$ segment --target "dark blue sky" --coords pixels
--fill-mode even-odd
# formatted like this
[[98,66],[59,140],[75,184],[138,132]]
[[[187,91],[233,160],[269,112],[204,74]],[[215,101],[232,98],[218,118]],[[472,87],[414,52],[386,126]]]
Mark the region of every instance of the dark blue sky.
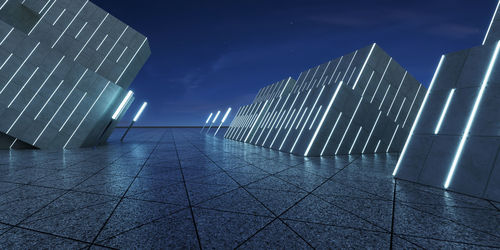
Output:
[[289,76],[297,78],[300,72],[375,42],[427,87],[441,54],[480,45],[496,5],[497,0],[418,0],[379,1],[373,0],[301,1],[193,1],[125,0],[116,1],[104,0],[90,0],[142,33],[149,37],[152,55],[130,88],[136,93],[136,101],[122,122],[127,124],[143,100],[148,101],[150,105],[137,125],[201,125],[209,113],[230,106],[235,110],[240,106],[250,103],[260,88]]

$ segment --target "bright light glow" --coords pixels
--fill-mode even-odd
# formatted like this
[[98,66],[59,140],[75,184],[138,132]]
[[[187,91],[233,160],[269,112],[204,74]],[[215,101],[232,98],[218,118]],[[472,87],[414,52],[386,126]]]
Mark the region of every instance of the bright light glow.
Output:
[[303,114],[302,112],[301,118],[300,118],[298,123],[297,124],[295,128],[297,130],[301,123],[303,119],[303,118],[307,112],[308,108],[307,106],[304,110]]
[[392,58],[390,58],[388,63],[379,82],[377,87],[373,95],[371,101],[370,99],[370,103],[372,103],[376,95],[376,93],[377,93],[382,81],[384,78],[388,68],[389,67],[391,62],[392,62]]
[[381,139],[380,141],[379,139],[374,152],[376,153],[377,152],[379,147],[381,143]]
[[30,81],[37,71],[38,71],[39,67],[37,67],[22,87],[17,93],[10,103],[9,102],[8,108],[10,108],[10,107],[17,98],[19,95]]
[[135,122],[139,119],[144,110],[148,104],[149,103],[145,102],[141,105],[141,107],[135,116],[133,120]]
[[75,38],[76,40],[81,33],[88,23],[89,22],[85,22],[84,25],[83,25],[75,36]]
[[387,113],[387,117],[389,115],[390,111],[391,111],[397,97],[400,90],[407,75],[407,71],[405,71],[405,73],[401,81],[396,93],[392,102]]
[[253,124],[248,132],[248,133],[244,141],[247,142],[248,139],[251,133],[262,114],[267,105],[268,101],[267,99],[263,106],[258,115],[253,123]]
[[13,55],[11,52],[10,55],[8,57],[0,67],[0,70],[3,69],[3,68]]
[[96,99],[93,103],[90,108],[85,115],[78,125],[76,129],[75,129],[70,137],[63,147],[63,149],[66,149],[67,146],[82,124],[97,102],[100,98],[108,86],[109,86],[110,82],[109,80],[106,85],[100,93]]
[[97,52],[106,40],[108,38],[108,34],[107,33],[96,49]]
[[403,101],[399,109],[395,119],[394,122],[396,122],[399,117],[399,116],[404,105],[406,101],[406,96],[403,100]]
[[362,103],[363,97],[361,97],[350,120],[348,124],[347,129],[345,130],[341,140],[335,152],[335,155],[338,154],[339,151],[347,134],[354,119],[356,115],[360,105]]
[[351,79],[355,72],[357,68],[358,67],[354,67],[352,72],[349,78],[346,83],[347,86],[349,84]]
[[[41,14],[43,11],[51,1],[49,0],[48,0],[39,12],[38,14]],[[23,5],[26,0],[23,0],[22,4],[23,2]]]
[[221,112],[220,109],[216,114],[216,115],[213,120],[212,123],[214,123],[218,120],[217,119],[219,116]]
[[63,9],[63,10],[53,23],[52,25],[54,26],[65,12],[66,12],[66,9]]
[[401,154],[399,158],[396,166],[393,172],[394,177],[397,173],[401,163],[404,158],[406,151],[412,136],[417,124],[418,124],[419,119],[422,112],[425,107],[429,94],[438,75],[443,62],[444,62],[445,57],[444,54],[441,58],[437,68],[435,72],[429,87],[423,101],[419,111],[415,119],[412,127],[409,134]]
[[320,156],[324,155],[325,149],[326,151],[328,144],[329,146],[329,142],[337,126],[339,121],[340,121],[342,114],[342,113],[341,111],[335,123],[333,128],[330,133],[322,150]]
[[394,133],[387,148],[386,152],[389,152],[390,148],[392,144],[396,134],[398,130],[400,125],[398,124]]
[[120,41],[124,34],[127,30],[129,27],[130,26],[126,26],[126,27],[120,35],[118,39],[115,42],[111,48],[107,53],[106,55],[97,68],[95,72],[97,72],[103,64],[110,54],[114,49],[118,42]]
[[360,127],[355,138],[353,143],[349,151],[349,154],[351,154],[354,147],[358,139],[360,133],[362,129],[362,127]]
[[0,91],[0,95],[5,90],[14,78],[19,72],[20,70],[29,59],[40,44],[40,42],[39,41],[35,47],[34,47],[30,53],[21,64],[5,85]]
[[16,143],[18,139],[16,138],[10,146],[9,149],[12,149],[15,144]]
[[362,151],[362,153],[365,153],[365,151],[370,140],[375,128],[378,123],[380,117],[382,113],[382,111],[380,111],[375,122],[373,128],[372,126],[372,130],[371,130],[367,140]]
[[[37,22],[32,28],[28,34],[28,36],[31,35],[31,34],[33,31],[39,24],[50,10],[54,5],[57,0],[55,0],[50,6],[47,10]],[[46,5],[45,5],[43,9],[42,10],[44,9]],[[50,2],[49,0],[47,3]]]
[[285,129],[287,129],[289,124],[290,124],[291,121],[296,111],[296,109],[293,109],[292,113],[287,122],[285,126]]
[[58,67],[65,57],[66,56],[63,56],[54,68],[41,85],[38,89],[37,91],[32,97],[28,103],[23,109],[16,119],[7,131],[7,135],[8,134],[23,114],[27,108],[38,94]]
[[205,124],[209,124],[208,123],[210,119],[213,115],[213,113],[210,113],[209,117],[207,119]]
[[129,90],[125,97],[120,104],[117,109],[114,113],[112,117],[113,120],[115,120],[119,117],[127,103],[129,102],[133,95],[133,91],[131,91]]
[[119,56],[116,61],[116,63],[118,63],[128,48],[129,47],[125,47]]
[[341,81],[344,82],[346,76],[352,64],[352,63],[356,56],[358,52],[358,50],[356,50],[347,68]]
[[380,104],[378,109],[380,110],[385,100],[389,90],[390,90],[391,86],[392,85],[388,85],[388,87]]
[[[283,121],[279,129],[275,134],[275,136],[270,146],[272,149],[272,147],[274,144],[279,133],[283,127],[283,126],[288,118],[289,115],[292,110],[297,99],[300,93],[299,91],[296,95],[296,96],[290,107],[290,108],[287,113],[287,114],[283,120]],[[292,111],[295,112],[295,109]],[[292,114],[293,115],[289,117],[291,117],[294,115]],[[286,127],[285,128],[286,130]]]
[[[325,86],[323,86],[313,105],[311,110],[308,116],[307,117],[305,122],[301,129],[301,130],[294,143],[291,151],[292,153],[294,149],[300,137],[301,137],[304,130],[312,114],[325,88]],[[318,114],[317,112],[316,117]],[[307,108],[306,109],[307,111]],[[319,110],[318,111],[319,113]],[[299,123],[300,125],[300,122]],[[312,124],[311,125],[312,127]]]
[[77,59],[88,44],[91,40],[102,25],[109,15],[109,13],[107,13],[104,18],[97,27],[92,34],[85,44],[84,44],[77,55],[75,56],[74,61],[78,60]]
[[411,105],[406,117],[404,122],[402,128],[404,128],[408,118],[409,118],[409,116],[412,110],[417,97],[418,97],[419,92],[422,86],[423,85],[419,85],[419,87],[416,93]]
[[[280,147],[279,150],[281,150],[288,137],[290,133],[293,128],[293,126],[299,115],[300,114],[303,107],[306,102],[307,101],[312,89],[309,89],[309,90],[297,113],[297,114],[294,119],[290,126],[290,127],[283,141],[282,142]],[[307,108],[306,108],[303,115],[302,114],[302,118],[303,116],[307,110]],[[300,121],[299,122],[300,124]]]
[[497,4],[495,11],[490,23],[487,31],[483,41],[482,44],[483,45],[485,44],[491,28],[494,21],[500,5],[500,0]]
[[337,88],[330,101],[325,112],[322,117],[318,126],[306,150],[304,155],[307,156],[321,128],[332,106],[343,83],[342,80],[337,87]]
[[442,112],[439,120],[434,132],[434,134],[438,134],[440,130],[440,128],[445,117],[450,104],[452,99],[454,95],[455,89],[452,89],[449,94],[447,100],[445,104],[445,106]]
[[84,3],[84,4],[79,10],[76,15],[75,15],[67,26],[64,30],[60,35],[53,45],[52,44],[51,48],[54,48],[58,42],[59,42],[61,38],[66,32],[71,25],[74,21],[79,15],[85,6],[87,5],[88,1],[88,0]]
[[132,58],[127,65],[119,77],[116,82],[117,85],[118,83],[124,74],[127,70],[130,65],[137,55],[138,53],[142,48],[146,42],[147,40],[147,38],[144,39],[144,40],[133,56]]
[[[332,74],[329,83],[328,81],[328,85],[330,84],[334,77],[336,73],[339,66],[343,59],[343,56],[342,56],[339,61],[335,68],[334,72]],[[339,73],[336,80],[335,79],[335,83],[340,75],[340,71]]]
[[8,0],[7,0],[0,6],[0,10],[4,8],[3,7],[7,4]]
[[[63,124],[59,130],[59,132],[62,131],[62,130],[70,119],[74,113],[86,96],[87,94],[87,92],[85,92],[83,96],[82,96],[80,100],[74,108]],[[59,111],[59,110],[62,106],[62,104],[51,119],[51,121]]]
[[322,108],[322,106],[321,104],[317,112],[316,113],[315,117],[314,117],[312,122],[311,123],[309,127],[309,130],[311,130],[313,125],[315,124],[315,120],[316,121],[319,114]]
[[64,81],[65,80],[61,80],[57,87],[56,88],[52,93],[48,99],[46,101],[39,112],[37,114],[34,119],[35,121],[43,111],[46,106],[50,101],[51,99],[58,90]]
[[445,183],[444,188],[448,188],[450,184],[457,166],[458,162],[459,161],[464,147],[468,137],[478,109],[488,82],[493,69],[499,52],[500,46],[500,41],[498,41],[491,60],[489,64],[488,68],[480,89],[478,96],[477,96],[471,113],[468,120],[467,124],[456,153],[450,170]]
[[352,88],[353,90],[355,89],[360,78],[368,62],[375,47],[376,43],[374,43],[371,48],[366,60],[365,61],[357,78],[355,81],[355,82]]

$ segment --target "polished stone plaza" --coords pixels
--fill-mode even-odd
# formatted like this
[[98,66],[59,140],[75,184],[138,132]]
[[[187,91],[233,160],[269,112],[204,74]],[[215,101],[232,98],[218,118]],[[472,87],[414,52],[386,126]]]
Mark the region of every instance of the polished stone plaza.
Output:
[[200,134],[198,129],[132,129],[124,143],[118,141],[124,129],[117,129],[111,137],[107,146],[66,151],[0,151],[0,248],[85,248],[89,247],[130,248],[206,248],[217,249],[238,248],[373,248],[377,249],[398,248],[500,248],[500,204],[412,183],[393,179],[391,175],[399,155],[391,154],[342,156],[323,158],[305,158],[243,143]]

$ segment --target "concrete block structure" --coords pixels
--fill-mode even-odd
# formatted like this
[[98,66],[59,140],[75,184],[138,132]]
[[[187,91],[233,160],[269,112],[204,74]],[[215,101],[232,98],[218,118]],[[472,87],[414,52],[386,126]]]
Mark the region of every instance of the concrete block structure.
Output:
[[374,44],[302,72],[297,81],[289,78],[261,89],[252,104],[241,107],[226,133],[225,138],[253,144],[299,155],[310,156],[388,152],[401,152],[405,141],[427,90],[412,76],[382,49],[378,45]]
[[150,55],[150,50],[147,38],[87,0],[2,0],[0,4],[0,148],[29,148],[52,149],[71,148],[97,145],[105,141],[134,98],[123,105],[121,113],[114,120],[112,117],[126,95],[130,85]]
[[447,54],[442,57],[436,70],[423,104],[413,127],[409,138],[394,171],[395,177],[437,187],[443,188],[478,197],[500,201],[500,64],[498,57],[500,46],[500,18],[497,7],[489,28],[484,38],[482,45],[475,47]]

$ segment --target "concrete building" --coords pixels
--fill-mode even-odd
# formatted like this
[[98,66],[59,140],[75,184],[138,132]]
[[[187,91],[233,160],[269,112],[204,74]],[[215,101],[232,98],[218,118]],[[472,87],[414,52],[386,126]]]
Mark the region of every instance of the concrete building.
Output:
[[[150,51],[147,38],[87,0],[2,0],[0,4],[0,149],[25,148],[56,149],[92,146],[105,142],[118,121],[131,103],[133,97],[120,106],[130,85],[150,55]],[[122,112],[114,113],[119,107]]]
[[500,129],[500,63],[497,58],[500,48],[500,18],[497,8],[484,38],[482,45],[475,47],[447,54],[442,56],[420,111],[405,147],[394,171],[394,177],[442,188],[492,200],[500,201]]
[[261,89],[252,104],[241,107],[224,137],[299,155],[312,156],[385,152],[400,152],[403,146],[424,97],[426,90],[421,84],[376,44],[369,46],[302,72],[297,81],[289,78]]

